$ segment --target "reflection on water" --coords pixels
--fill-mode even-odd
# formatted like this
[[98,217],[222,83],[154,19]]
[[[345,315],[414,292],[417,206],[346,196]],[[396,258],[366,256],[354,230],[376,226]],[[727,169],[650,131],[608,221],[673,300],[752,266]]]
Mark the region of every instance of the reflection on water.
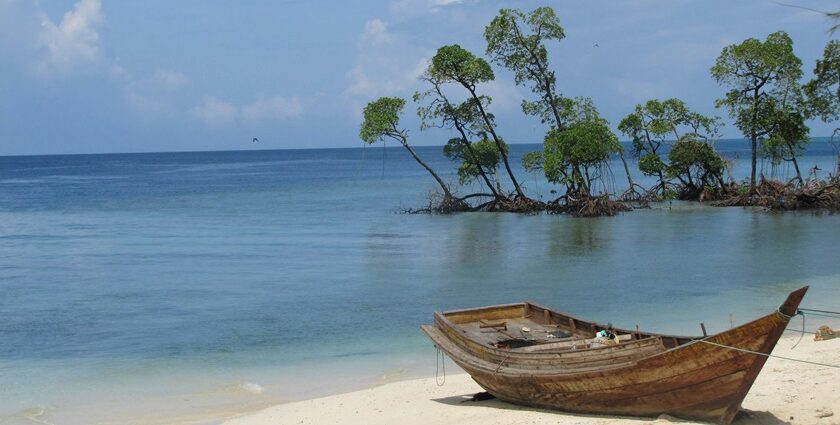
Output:
[[584,219],[578,220],[567,220],[564,216],[564,220],[554,220],[549,223],[546,233],[549,255],[553,257],[585,257],[595,254],[599,251],[609,247],[609,223],[601,223],[597,220]]

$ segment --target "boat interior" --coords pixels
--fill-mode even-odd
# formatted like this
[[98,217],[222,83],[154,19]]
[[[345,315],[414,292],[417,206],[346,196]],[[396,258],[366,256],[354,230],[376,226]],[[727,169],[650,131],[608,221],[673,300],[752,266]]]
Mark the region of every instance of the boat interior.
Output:
[[[436,314],[436,319],[441,324],[457,330],[464,337],[482,345],[515,352],[536,352],[574,350],[601,348],[628,342],[656,338],[661,339],[665,349],[669,349],[703,337],[675,336],[644,332],[638,329],[631,330],[615,328],[608,324],[601,324],[584,320],[548,309],[535,303],[520,303],[446,312]],[[608,336],[597,335],[603,329]]]

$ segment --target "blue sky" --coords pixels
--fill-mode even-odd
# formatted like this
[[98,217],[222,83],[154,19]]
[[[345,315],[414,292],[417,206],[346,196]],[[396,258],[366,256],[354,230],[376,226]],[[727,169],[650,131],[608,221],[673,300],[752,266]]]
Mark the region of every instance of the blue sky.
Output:
[[[723,47],[750,37],[763,38],[775,30],[785,30],[792,36],[807,79],[830,36],[826,31],[830,24],[821,15],[770,1],[691,1],[665,0],[561,2],[458,0],[401,0],[345,2],[320,0],[258,1],[218,1],[0,0],[0,155],[71,153],[342,147],[361,147],[357,134],[363,104],[383,95],[408,97],[423,86],[416,78],[439,46],[457,43],[480,55],[484,52],[483,29],[501,7],[533,8],[549,4],[556,10],[568,38],[550,46],[550,61],[558,76],[558,87],[565,96],[591,96],[604,117],[614,126],[637,104],[652,98],[680,97],[699,112],[727,116],[712,103],[725,92],[709,76],[708,70]],[[511,143],[540,142],[545,129],[535,118],[523,116],[518,106],[529,90],[515,86],[510,74],[496,68],[497,79],[479,89],[495,98],[491,110],[497,115],[500,134]],[[404,119],[412,144],[443,144],[451,136],[441,131],[419,131],[413,104],[409,103]],[[836,2],[803,0],[794,3],[821,10],[837,10]],[[812,121],[812,136],[830,135],[830,126]],[[722,130],[725,137],[740,137],[731,123]]]

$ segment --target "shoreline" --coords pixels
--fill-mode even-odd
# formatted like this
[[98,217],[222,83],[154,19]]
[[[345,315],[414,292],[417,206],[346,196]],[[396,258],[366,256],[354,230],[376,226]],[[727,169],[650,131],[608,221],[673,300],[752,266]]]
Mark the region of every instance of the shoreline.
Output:
[[[472,395],[483,390],[466,374],[455,366],[456,374],[447,375],[443,386],[436,385],[434,377],[406,380],[383,384],[356,391],[301,401],[279,404],[260,411],[229,418],[223,425],[316,424],[392,424],[398,421],[403,425],[436,424],[499,424],[520,423],[543,424],[571,421],[583,425],[623,424],[662,422],[696,423],[662,415],[658,418],[638,418],[574,414],[519,406],[496,400],[471,402]],[[776,425],[785,423],[811,425],[840,425],[840,369],[819,366],[770,357],[742,405],[745,415],[734,423],[746,425]],[[826,341],[814,341],[812,336],[806,335],[796,348],[790,348],[798,341],[799,336],[784,336],[773,351],[774,355],[840,366],[840,338]]]

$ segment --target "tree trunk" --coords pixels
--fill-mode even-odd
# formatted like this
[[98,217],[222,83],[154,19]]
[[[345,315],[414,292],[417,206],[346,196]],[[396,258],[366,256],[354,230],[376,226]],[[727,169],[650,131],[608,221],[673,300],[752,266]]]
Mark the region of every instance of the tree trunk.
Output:
[[835,178],[840,178],[840,151],[838,151],[838,156],[836,166],[835,174]]
[[722,176],[721,174],[717,173],[715,173],[714,176],[716,179],[721,188],[721,189],[724,193],[728,192]]
[[466,84],[462,84],[471,94],[473,98],[477,103],[481,114],[496,145],[502,158],[506,170],[518,195],[522,197],[526,197],[523,192],[510,167],[507,154],[506,154],[500,139],[498,137],[488,116],[481,103],[480,99],[476,94],[474,89]]
[[664,197],[666,190],[667,187],[663,172],[660,169],[658,173],[659,174],[660,186],[663,197]]
[[755,196],[757,192],[756,187],[757,150],[757,133],[756,131],[759,97],[759,90],[760,86],[756,86],[753,90],[753,105],[751,127],[751,168],[750,189],[749,193],[750,197]]
[[446,184],[434,170],[421,159],[411,147],[408,143],[405,137],[401,136],[398,140],[405,147],[415,160],[417,162],[427,170],[439,184],[443,191],[445,196],[449,198],[453,197]]
[[628,165],[625,158],[623,154],[623,146],[622,148],[619,152],[619,156],[623,164],[626,174],[628,180],[629,190],[633,191],[634,183],[631,176]]
[[[479,163],[471,144],[463,127],[463,125],[456,116],[452,116],[453,123],[457,131],[461,134],[463,142],[470,156],[474,159],[473,164],[477,169],[481,177],[496,199],[500,199],[500,194],[496,190],[486,174],[483,168]],[[449,108],[453,108],[447,97],[441,91],[439,83],[433,81],[433,85],[439,97],[445,104]]]
[[798,165],[798,161],[797,161],[795,156],[791,155],[791,160],[794,166],[796,173],[796,177],[800,184],[804,183],[803,182],[803,178],[802,180],[800,169]]
[[500,199],[500,196],[487,176],[483,168],[477,159],[477,158],[471,144],[467,138],[466,133],[456,119],[455,125],[457,129],[462,136],[462,141],[472,159],[474,159],[473,164],[477,169],[481,177],[496,199]]
[[756,194],[756,180],[757,158],[757,137],[754,130],[751,136],[751,168],[750,187],[750,191],[749,193],[751,197]]
[[[558,131],[562,129],[561,115],[557,108],[555,95],[551,89],[551,82],[547,70],[543,68],[542,63],[536,53],[527,47],[526,48],[531,58],[531,63],[537,66],[537,72],[529,71],[529,72],[536,81],[538,86],[542,85],[544,88],[544,96],[549,104],[556,121],[555,125]],[[518,25],[514,25],[514,31],[520,43],[527,46],[519,29]]]

